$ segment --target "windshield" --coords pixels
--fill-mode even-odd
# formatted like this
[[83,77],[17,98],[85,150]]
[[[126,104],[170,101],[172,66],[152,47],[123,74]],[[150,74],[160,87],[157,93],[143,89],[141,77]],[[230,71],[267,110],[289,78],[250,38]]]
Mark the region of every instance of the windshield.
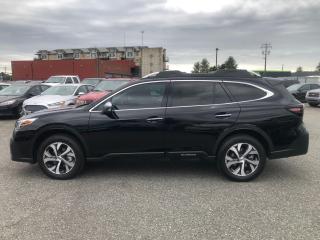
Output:
[[13,96],[20,96],[26,93],[30,87],[31,86],[23,85],[12,85],[8,87],[7,87],[0,91],[0,95]]
[[44,82],[48,83],[64,83],[65,79],[65,77],[51,77],[46,81]]
[[123,85],[129,82],[128,80],[106,80],[101,82],[95,87],[94,91],[113,91]]
[[97,85],[102,79],[96,78],[86,78],[84,79],[83,79],[82,83],[85,84]]
[[64,86],[54,86],[48,89],[41,94],[42,95],[57,95],[64,96],[73,95],[73,94],[77,88],[77,86],[73,86],[68,85]]
[[303,84],[296,84],[292,85],[287,88],[289,92],[290,91],[295,91],[299,89]]

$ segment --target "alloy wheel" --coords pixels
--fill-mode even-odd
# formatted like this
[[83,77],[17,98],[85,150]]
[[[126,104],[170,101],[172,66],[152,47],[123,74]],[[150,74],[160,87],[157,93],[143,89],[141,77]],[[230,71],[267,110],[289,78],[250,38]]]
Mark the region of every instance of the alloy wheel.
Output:
[[237,143],[230,147],[226,153],[225,158],[225,164],[228,171],[236,176],[245,177],[252,174],[257,170],[260,163],[260,157],[258,152],[254,146],[248,143]]
[[75,166],[76,158],[74,151],[67,143],[61,142],[54,142],[47,146],[44,151],[43,156],[43,162],[46,168],[51,172],[57,175],[66,174],[70,172],[73,168]]

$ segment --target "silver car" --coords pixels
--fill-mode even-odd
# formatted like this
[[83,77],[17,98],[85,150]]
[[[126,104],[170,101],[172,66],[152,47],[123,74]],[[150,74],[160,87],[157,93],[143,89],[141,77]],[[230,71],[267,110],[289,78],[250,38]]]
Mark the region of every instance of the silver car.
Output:
[[33,97],[24,101],[23,106],[23,110],[22,108],[24,114],[29,114],[37,111],[49,109],[57,109],[66,107],[70,106],[74,106],[78,97],[89,92],[93,90],[94,86],[86,84],[69,84],[67,85],[63,84],[63,85],[52,86],[41,94],[41,95]]
[[306,95],[306,100],[310,106],[316,107],[316,106],[320,105],[320,89],[313,89],[315,90],[308,91]]

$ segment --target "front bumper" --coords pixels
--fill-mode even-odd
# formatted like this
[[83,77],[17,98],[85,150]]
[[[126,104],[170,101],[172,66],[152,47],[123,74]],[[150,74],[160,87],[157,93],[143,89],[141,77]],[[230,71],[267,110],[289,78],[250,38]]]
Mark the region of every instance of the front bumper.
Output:
[[309,103],[320,104],[320,98],[314,97],[306,97],[306,101]]
[[304,125],[305,124],[301,124],[298,128],[296,132],[296,140],[291,143],[289,147],[288,145],[285,149],[271,152],[269,156],[270,159],[285,158],[295,156],[303,155],[307,153],[308,152],[309,142],[309,134],[307,130]]
[[20,115],[20,109],[19,105],[10,105],[6,106],[0,106],[0,116],[7,117],[15,117]]
[[11,158],[13,161],[35,163],[36,159],[35,160],[33,154],[34,144],[34,134],[30,133],[26,134],[26,133],[20,136],[19,132],[14,132],[12,137],[10,141],[10,148]]

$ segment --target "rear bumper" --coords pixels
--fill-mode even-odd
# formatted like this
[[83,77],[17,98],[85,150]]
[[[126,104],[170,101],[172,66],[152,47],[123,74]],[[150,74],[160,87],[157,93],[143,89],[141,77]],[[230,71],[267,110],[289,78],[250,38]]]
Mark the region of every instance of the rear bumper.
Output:
[[270,153],[269,157],[270,159],[285,158],[295,156],[303,155],[307,153],[308,152],[309,142],[309,134],[307,130],[304,125],[305,124],[301,124],[298,128],[296,133],[297,137],[295,141],[286,148],[282,150],[278,151],[274,151]]

